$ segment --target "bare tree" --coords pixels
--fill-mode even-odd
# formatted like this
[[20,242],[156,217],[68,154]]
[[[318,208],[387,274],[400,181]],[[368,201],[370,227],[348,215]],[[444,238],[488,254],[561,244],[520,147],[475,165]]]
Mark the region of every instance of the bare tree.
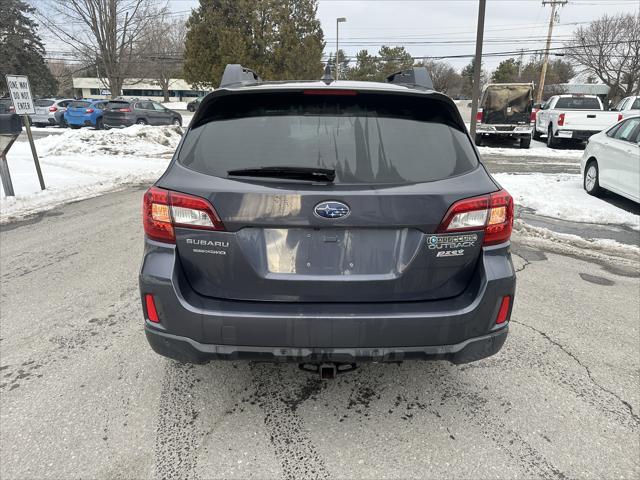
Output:
[[171,19],[167,14],[162,14],[153,17],[147,28],[144,38],[139,44],[141,63],[141,75],[153,80],[162,89],[165,102],[169,101],[169,92],[171,88],[171,80],[181,77],[184,54],[186,31],[186,23],[183,19],[177,18]]
[[121,95],[123,82],[131,73],[136,65],[136,44],[144,35],[149,22],[158,14],[154,0],[38,0],[38,17],[40,24],[51,32],[74,51],[77,59],[83,61],[87,66],[94,64],[104,77],[113,97]]
[[613,16],[605,15],[599,19],[592,22],[587,26],[578,28],[574,33],[573,38],[566,46],[566,54],[579,69],[583,73],[597,77],[605,84],[611,88],[609,95],[612,98],[640,94],[640,27],[640,14],[628,14]]
[[435,90],[451,95],[457,94],[460,92],[462,84],[462,77],[449,63],[441,61],[430,60],[424,64],[431,76]]
[[58,81],[58,87],[57,94],[63,96],[68,97],[73,96],[74,91],[72,78],[75,68],[66,61],[56,60],[54,61],[49,61],[48,66],[53,76]]

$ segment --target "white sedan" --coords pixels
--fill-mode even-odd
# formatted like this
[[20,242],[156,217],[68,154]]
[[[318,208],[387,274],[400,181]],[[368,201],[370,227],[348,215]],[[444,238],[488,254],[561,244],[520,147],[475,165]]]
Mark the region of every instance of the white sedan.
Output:
[[622,120],[610,128],[590,137],[581,162],[581,170],[584,180],[583,185],[588,194],[597,196],[603,188],[640,203],[640,116],[636,115]]

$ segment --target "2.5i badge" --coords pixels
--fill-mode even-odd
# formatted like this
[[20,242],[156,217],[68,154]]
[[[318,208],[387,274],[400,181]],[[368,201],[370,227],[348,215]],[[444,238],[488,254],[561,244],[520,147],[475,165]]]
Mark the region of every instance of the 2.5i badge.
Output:
[[452,257],[465,255],[466,249],[475,247],[478,237],[476,234],[453,234],[449,235],[432,235],[427,240],[427,248],[430,250],[436,250],[437,252],[436,257]]

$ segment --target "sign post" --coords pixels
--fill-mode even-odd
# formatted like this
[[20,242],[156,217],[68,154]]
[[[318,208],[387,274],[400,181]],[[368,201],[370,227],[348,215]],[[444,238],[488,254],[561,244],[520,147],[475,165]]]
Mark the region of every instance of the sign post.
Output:
[[45,185],[42,173],[29,122],[28,114],[35,114],[35,109],[33,99],[31,93],[29,81],[27,76],[6,75],[6,81],[12,99],[16,114],[23,116],[23,122],[25,126],[31,149],[41,190],[45,190]]

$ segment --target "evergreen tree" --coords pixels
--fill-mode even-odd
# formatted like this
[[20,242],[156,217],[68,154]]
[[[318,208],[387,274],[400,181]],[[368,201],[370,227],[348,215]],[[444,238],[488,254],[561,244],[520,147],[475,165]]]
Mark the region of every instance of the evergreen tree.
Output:
[[520,70],[521,66],[520,62],[513,58],[509,58],[502,61],[497,67],[493,73],[491,77],[491,81],[495,83],[509,83],[518,82],[520,77]]
[[324,46],[323,34],[317,15],[317,0],[200,0],[200,5],[192,14],[187,24],[188,30],[186,39],[184,73],[186,80],[202,87],[217,87],[227,63],[239,63],[256,71],[265,79],[318,79],[322,73],[321,57]]
[[354,66],[348,68],[344,73],[343,78],[351,80],[366,81],[374,81],[378,80],[379,63],[377,59],[371,55],[369,53],[365,48],[357,53]]
[[50,71],[43,58],[45,51],[42,41],[36,31],[38,25],[28,16],[35,10],[22,0],[1,0],[0,8],[0,94],[8,92],[5,80],[5,74],[28,75],[33,96],[54,95],[57,90],[57,83]]
[[[471,99],[473,83],[475,66],[475,58],[473,58],[469,64],[463,68],[461,72],[462,80],[462,94]],[[487,74],[483,69],[480,74],[480,92],[487,81]]]
[[412,67],[414,62],[410,54],[406,51],[404,47],[396,47],[382,46],[378,53],[379,60],[378,67],[378,80],[383,81],[389,74]]

